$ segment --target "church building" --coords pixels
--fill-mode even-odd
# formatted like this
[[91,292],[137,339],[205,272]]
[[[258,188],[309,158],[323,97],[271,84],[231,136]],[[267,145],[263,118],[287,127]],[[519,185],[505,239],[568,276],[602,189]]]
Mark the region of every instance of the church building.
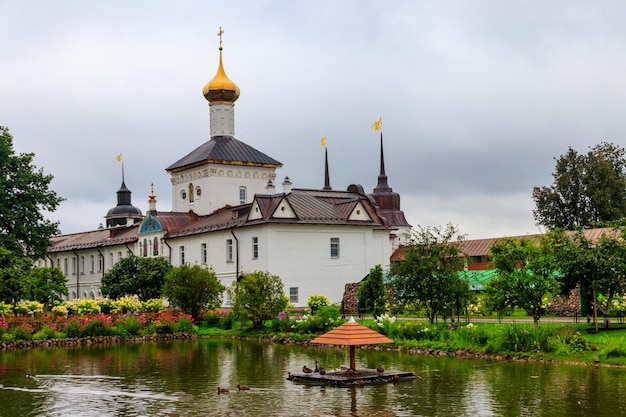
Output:
[[[277,188],[277,171],[283,164],[235,137],[234,107],[241,91],[225,74],[222,58],[222,43],[220,30],[219,64],[216,76],[202,89],[209,106],[210,139],[165,168],[171,177],[172,211],[158,211],[155,193],[150,192],[146,214],[131,204],[131,193],[123,182],[117,193],[117,205],[106,214],[106,227],[82,233],[59,235],[52,238],[46,263],[60,268],[68,279],[69,299],[101,297],[100,279],[118,261],[127,256],[164,257],[173,265],[194,264],[213,269],[224,286],[228,287],[245,272],[267,271],[280,277],[290,302],[299,307],[306,306],[310,295],[319,294],[327,296],[331,303],[341,302],[345,284],[361,281],[376,264],[388,269],[392,253],[398,248],[410,226],[400,208],[400,197],[388,184],[385,172],[382,133],[380,147],[380,166],[372,169],[372,176],[378,171],[378,183],[372,193],[366,193],[361,185],[353,184],[343,191],[333,190],[330,184],[328,158],[326,153],[324,186],[320,189],[295,188],[286,176]],[[224,307],[230,303],[225,294]]]

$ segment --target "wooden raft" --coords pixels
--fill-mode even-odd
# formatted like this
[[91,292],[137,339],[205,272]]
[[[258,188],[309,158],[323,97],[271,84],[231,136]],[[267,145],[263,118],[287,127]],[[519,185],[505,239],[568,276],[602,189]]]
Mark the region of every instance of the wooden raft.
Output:
[[346,386],[344,387],[388,383],[392,383],[415,379],[418,378],[411,372],[407,372],[392,370],[386,370],[382,373],[378,373],[376,369],[359,369],[354,376],[349,377],[345,370],[336,370],[328,371],[323,375],[316,373],[307,373],[301,372],[291,373],[291,382],[312,385],[330,385],[339,387]]

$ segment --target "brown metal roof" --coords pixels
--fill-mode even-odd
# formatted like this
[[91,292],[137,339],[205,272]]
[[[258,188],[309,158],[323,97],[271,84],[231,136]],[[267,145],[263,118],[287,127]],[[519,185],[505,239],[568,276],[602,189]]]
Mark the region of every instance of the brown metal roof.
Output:
[[393,343],[393,341],[385,336],[372,330],[369,328],[351,319],[351,321],[347,322],[328,332],[312,340],[311,343],[334,345],[353,346],[376,344],[382,344]]
[[245,165],[258,166],[269,166],[277,168],[282,167],[282,163],[257,150],[249,145],[230,136],[216,136],[203,144],[168,167],[165,171],[176,171],[188,167],[208,162],[212,163]]
[[[471,257],[485,256],[489,255],[491,246],[499,240],[504,239],[504,237],[492,238],[472,240],[468,240],[461,242],[461,249],[464,254]],[[594,241],[598,239],[603,235],[610,232],[614,234],[614,229],[608,228],[598,228],[596,229],[588,229],[583,231],[586,238]],[[394,262],[404,260],[404,246],[401,246],[391,255],[391,262]],[[507,238],[526,239],[536,239],[541,234],[533,234],[531,235],[524,235],[507,237]],[[572,235],[577,232],[572,231],[568,231],[567,234]]]
[[88,232],[55,236],[50,239],[51,245],[48,249],[49,252],[58,252],[116,245],[134,242],[137,240],[137,233],[138,225],[126,227],[123,226],[105,229],[100,229]]

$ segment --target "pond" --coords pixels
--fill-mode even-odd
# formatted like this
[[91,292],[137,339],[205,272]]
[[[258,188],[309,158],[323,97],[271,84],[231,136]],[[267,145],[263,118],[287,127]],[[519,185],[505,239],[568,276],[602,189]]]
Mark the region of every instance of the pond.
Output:
[[[300,371],[304,365],[313,366],[316,359],[327,369],[338,368],[348,362],[348,349],[283,345],[225,339],[199,339],[184,341],[161,342],[73,348],[40,349],[25,351],[3,351],[0,355],[0,416],[350,416],[591,416],[596,417],[626,415],[626,369],[589,366],[561,365],[504,361],[496,362],[405,354],[356,349],[357,368],[375,368],[380,362],[385,368],[413,372],[419,379],[399,383],[343,388],[299,385],[286,379],[287,372]],[[251,386],[251,390],[237,391],[237,384]],[[229,388],[229,393],[217,394],[218,387]]]

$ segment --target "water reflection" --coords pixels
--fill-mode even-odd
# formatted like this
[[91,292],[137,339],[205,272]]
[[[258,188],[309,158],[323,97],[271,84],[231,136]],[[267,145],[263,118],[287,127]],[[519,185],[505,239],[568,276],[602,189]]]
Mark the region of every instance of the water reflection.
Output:
[[[132,344],[109,348],[102,347],[40,350],[0,353],[0,416],[296,416],[589,416],[600,417],[626,414],[626,400],[621,394],[625,388],[624,369],[480,361],[429,357],[386,352],[357,350],[357,366],[374,368],[380,362],[386,368],[413,372],[419,379],[395,384],[342,388],[297,385],[285,379],[287,371],[295,371],[318,360],[326,369],[338,368],[348,362],[347,351],[339,348],[289,346],[227,340],[203,339],[168,343]],[[230,388],[229,394],[217,395],[217,386]],[[251,391],[236,391],[237,384],[252,386]]]

